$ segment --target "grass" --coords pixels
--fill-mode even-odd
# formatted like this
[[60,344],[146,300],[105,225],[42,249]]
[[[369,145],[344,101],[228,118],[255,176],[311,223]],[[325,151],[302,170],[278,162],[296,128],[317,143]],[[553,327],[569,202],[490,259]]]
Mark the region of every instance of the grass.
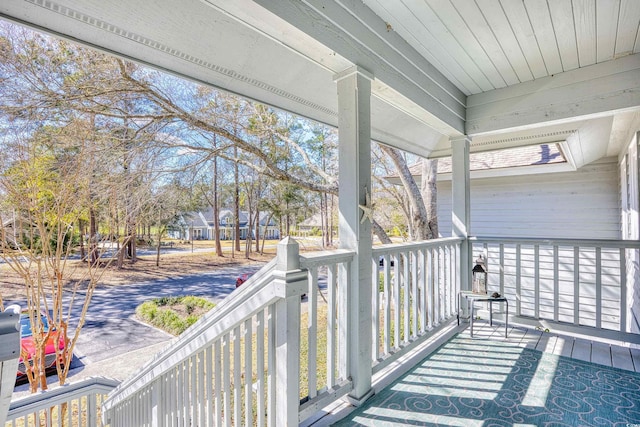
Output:
[[[326,386],[327,376],[327,306],[323,304],[318,304],[316,323],[317,327],[316,342],[317,347],[316,364],[316,383],[322,387]],[[309,371],[308,367],[309,347],[309,337],[307,332],[309,323],[309,310],[301,312],[300,321],[300,398],[304,400],[309,394]],[[254,385],[257,380],[257,335],[254,331],[251,338],[252,358],[252,376],[251,381]],[[241,387],[244,388],[246,381],[244,374],[245,369],[244,362],[246,341],[242,340],[240,344],[240,358],[242,366]],[[230,373],[234,372],[234,347],[232,341],[229,345],[229,355]],[[257,424],[257,402],[254,398],[252,403],[253,425]],[[268,348],[268,331],[265,331],[264,342],[264,349]],[[244,397],[242,397],[242,420],[246,415]],[[234,379],[231,373],[230,384],[231,390],[235,389]],[[267,395],[266,383],[262,392],[265,399]],[[266,357],[265,359],[264,373],[268,374]],[[242,421],[233,419],[232,415],[233,422],[240,423]]]
[[[316,368],[317,384],[322,385],[326,384],[327,378],[327,306],[323,304],[319,304],[317,308],[317,317],[316,321],[317,327],[316,344],[317,348],[316,363]],[[308,359],[309,349],[309,338],[307,332],[309,321],[309,314],[308,311],[301,314],[301,332],[300,355],[300,397],[304,398],[309,395],[308,385],[309,379]]]

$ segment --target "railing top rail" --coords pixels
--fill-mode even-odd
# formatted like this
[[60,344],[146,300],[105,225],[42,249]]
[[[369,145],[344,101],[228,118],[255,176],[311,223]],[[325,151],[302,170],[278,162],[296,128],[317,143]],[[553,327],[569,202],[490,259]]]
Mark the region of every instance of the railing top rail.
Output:
[[398,243],[375,246],[371,249],[374,256],[378,256],[392,253],[419,249],[436,247],[444,245],[448,245],[461,243],[464,239],[456,237],[450,237],[416,242]]
[[46,408],[73,400],[74,398],[86,396],[93,393],[107,394],[118,386],[120,382],[114,379],[102,377],[91,377],[78,382],[67,384],[62,386],[18,399],[11,402],[9,410],[9,416],[15,418],[35,411],[42,408]]
[[308,268],[314,266],[334,263],[351,261],[355,255],[355,251],[343,249],[336,249],[338,250],[320,251],[300,255],[301,268]]
[[230,330],[236,324],[258,311],[261,307],[266,306],[276,299],[275,295],[271,292],[266,292],[267,287],[272,283],[272,274],[276,264],[275,258],[259,272],[255,274],[241,287],[237,289],[182,334],[171,342],[165,349],[160,352],[134,375],[126,380],[112,392],[104,406],[108,408],[134,393],[156,377],[164,373],[176,364],[205,347],[213,340]]
[[635,249],[640,249],[640,240],[623,240],[601,239],[578,239],[558,238],[548,239],[550,238],[502,237],[474,236],[469,238],[470,242],[475,243],[494,243],[517,244],[548,245],[546,246],[571,246],[594,247],[620,248]]

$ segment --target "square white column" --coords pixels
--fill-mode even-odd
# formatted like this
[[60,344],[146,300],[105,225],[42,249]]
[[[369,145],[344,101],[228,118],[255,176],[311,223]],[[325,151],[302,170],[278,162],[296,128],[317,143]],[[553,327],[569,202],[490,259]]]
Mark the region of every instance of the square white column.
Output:
[[471,285],[470,282],[470,273],[471,268],[470,261],[471,246],[466,239],[467,239],[470,233],[470,225],[471,221],[470,208],[470,163],[469,159],[470,149],[470,139],[465,136],[459,138],[451,139],[452,153],[452,236],[465,239],[461,245],[459,270],[460,286],[460,290],[469,290]]
[[[351,271],[342,270],[340,280],[341,284],[349,283],[347,317],[345,326],[349,339],[338,352],[346,359],[347,375],[353,379],[353,389],[350,395],[352,403],[357,404],[365,400],[372,394],[371,383],[372,355],[372,239],[370,218],[366,217],[360,205],[365,206],[370,203],[371,181],[371,122],[370,103],[372,74],[358,67],[352,67],[336,75],[334,79],[337,83],[339,111],[338,127],[339,131],[339,228],[340,248],[354,250],[356,254]],[[351,274],[350,280],[345,276]]]

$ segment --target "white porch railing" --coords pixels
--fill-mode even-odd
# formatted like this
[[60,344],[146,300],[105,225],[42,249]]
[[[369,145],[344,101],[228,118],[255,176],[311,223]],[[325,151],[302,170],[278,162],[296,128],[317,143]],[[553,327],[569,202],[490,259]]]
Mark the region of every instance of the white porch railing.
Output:
[[[297,250],[298,245],[287,239],[278,245],[277,257],[177,339],[138,373],[111,393],[104,405],[104,420],[112,426],[203,426],[240,425],[275,426],[291,424],[290,419],[298,420],[351,391],[350,383],[345,374],[346,356],[344,352],[348,338],[340,320],[344,315],[348,283],[338,283],[336,271],[350,268],[354,253],[346,251],[334,251],[299,257]],[[321,361],[317,356],[326,352],[326,359]],[[325,305],[326,310],[319,310],[318,305]]]
[[[348,280],[343,284],[338,281],[340,269],[351,270],[354,253],[346,250],[335,250],[302,255],[300,263],[302,268],[307,270],[309,285],[305,310],[306,322],[301,323],[302,344],[306,344],[306,356],[301,348],[302,365],[301,374],[301,402],[299,419],[304,420],[320,409],[351,391],[351,382],[347,377],[347,346],[350,338],[342,320],[347,318],[348,297],[347,288],[352,285],[349,282],[350,274],[340,275]],[[324,361],[320,356],[324,353]]]
[[461,238],[447,238],[414,243],[384,245],[373,248],[372,266],[373,270],[373,345],[374,373],[385,366],[399,355],[409,350],[421,337],[427,337],[432,329],[456,315],[456,299],[460,286],[459,263]]
[[[346,324],[350,281],[354,252],[340,250],[298,255],[296,244],[286,241],[279,244],[277,258],[211,311],[138,373],[110,394],[104,405],[104,418],[112,426],[264,425],[273,426],[285,425],[293,419],[301,421],[350,392],[352,387],[348,363],[351,338]],[[427,337],[432,329],[455,314],[455,298],[460,285],[458,272],[460,239],[442,239],[436,241],[376,247],[372,261],[375,279],[372,286],[374,334],[372,344],[375,348],[372,364],[372,374]]]
[[[299,256],[296,242],[286,240],[279,244],[277,258],[265,267],[157,356],[137,374],[110,393],[103,406],[103,419],[111,426],[210,426],[248,425],[269,426],[290,425],[308,418],[318,410],[352,391],[348,352],[352,338],[346,325],[348,300],[354,253],[343,250],[321,252]],[[627,326],[629,317],[628,283],[633,283],[640,251],[640,242],[568,240],[504,239],[470,238],[472,253],[484,252],[488,262],[490,291],[496,290],[508,297],[517,317],[543,319],[588,328],[593,332],[632,336]],[[461,266],[462,239],[450,238],[424,242],[374,247],[372,251],[372,374],[378,372],[431,336],[433,330],[456,316],[458,291],[466,285],[461,283]],[[53,405],[49,399],[38,411]]]
[[100,417],[100,408],[107,394],[120,383],[116,380],[98,377],[94,377],[79,382],[15,400],[11,403],[5,426],[6,427],[48,426],[46,427],[66,426],[91,427],[103,427]]
[[477,237],[471,239],[474,257],[481,252],[487,257],[490,291],[497,291],[507,297],[517,317],[546,320],[579,327],[590,327],[591,334],[629,340],[630,324],[631,302],[628,297],[630,288],[637,277],[640,241],[503,238]]

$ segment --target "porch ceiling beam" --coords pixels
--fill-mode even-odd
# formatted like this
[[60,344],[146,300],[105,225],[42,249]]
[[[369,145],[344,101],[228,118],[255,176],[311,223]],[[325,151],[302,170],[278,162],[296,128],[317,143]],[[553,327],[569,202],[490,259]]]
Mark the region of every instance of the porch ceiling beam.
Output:
[[[466,96],[451,82],[395,32],[391,26],[380,18],[360,0],[253,0],[258,4],[287,22],[315,39],[349,61],[370,71],[378,81],[394,90],[387,92],[398,94],[430,113],[432,128],[449,135],[462,135],[464,131],[465,109]],[[372,86],[373,95],[392,103],[397,103],[397,95],[387,100],[385,90],[376,90],[377,85],[375,81]]]
[[467,99],[467,114],[466,133],[475,136],[502,130],[533,127],[543,124],[552,124],[611,115],[622,111],[640,109],[640,54],[635,54],[614,60],[550,76],[508,87],[470,96]]

